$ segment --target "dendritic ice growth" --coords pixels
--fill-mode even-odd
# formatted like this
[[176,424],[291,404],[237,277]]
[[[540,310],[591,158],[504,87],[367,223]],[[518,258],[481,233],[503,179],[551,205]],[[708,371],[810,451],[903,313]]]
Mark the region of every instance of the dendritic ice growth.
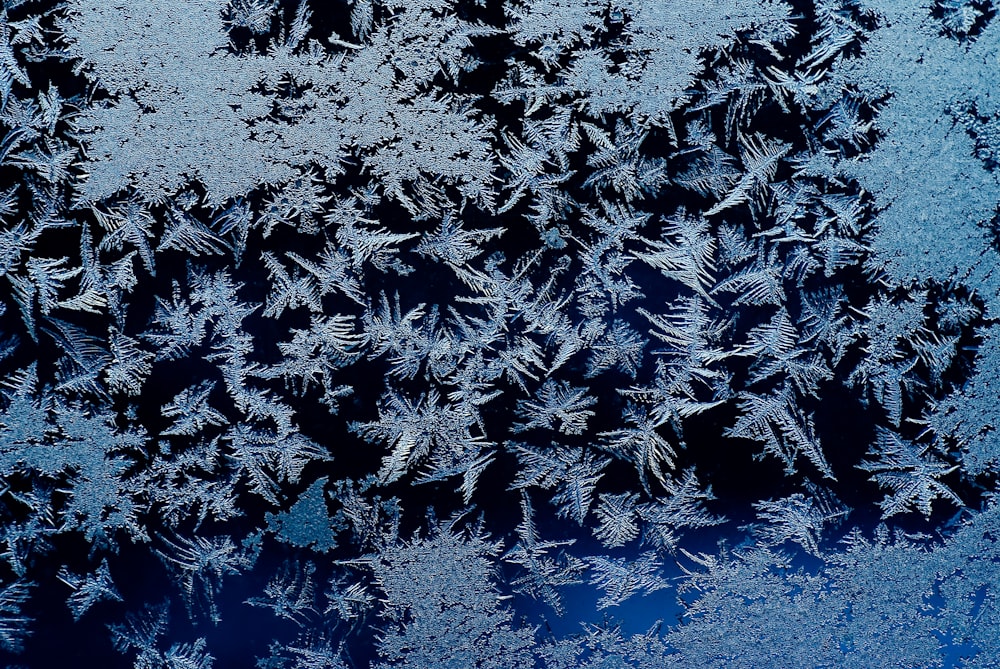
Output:
[[8,667],[78,664],[144,669],[255,666],[263,669],[797,667],[1000,667],[1000,504],[996,497],[1000,456],[1000,109],[995,100],[1000,29],[993,0],[408,0],[288,0],[4,0],[0,18],[0,655]]

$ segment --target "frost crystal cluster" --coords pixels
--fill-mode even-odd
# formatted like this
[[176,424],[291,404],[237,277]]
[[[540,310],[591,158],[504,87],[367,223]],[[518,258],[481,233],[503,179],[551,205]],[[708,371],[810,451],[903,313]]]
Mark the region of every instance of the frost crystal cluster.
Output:
[[1000,24],[996,0],[254,0],[3,0],[0,12],[0,664],[43,668],[86,662],[103,667],[313,669],[642,669],[726,667],[1000,667],[1000,160]]

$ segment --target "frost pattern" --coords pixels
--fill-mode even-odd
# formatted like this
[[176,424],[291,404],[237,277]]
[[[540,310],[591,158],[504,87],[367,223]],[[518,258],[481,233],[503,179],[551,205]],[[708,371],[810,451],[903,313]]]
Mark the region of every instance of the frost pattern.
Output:
[[[267,668],[771,666],[867,666],[997,666],[996,482],[1000,353],[997,213],[1000,125],[993,61],[1000,35],[992,2],[869,0],[659,2],[594,0],[347,0],[320,6],[307,0],[7,1],[0,14],[0,648],[34,666],[66,663],[37,631],[61,624],[109,632],[77,656],[125,655],[137,667],[257,666]],[[672,596],[682,609],[677,624],[639,619],[665,603]],[[218,643],[246,619],[257,645]]]

